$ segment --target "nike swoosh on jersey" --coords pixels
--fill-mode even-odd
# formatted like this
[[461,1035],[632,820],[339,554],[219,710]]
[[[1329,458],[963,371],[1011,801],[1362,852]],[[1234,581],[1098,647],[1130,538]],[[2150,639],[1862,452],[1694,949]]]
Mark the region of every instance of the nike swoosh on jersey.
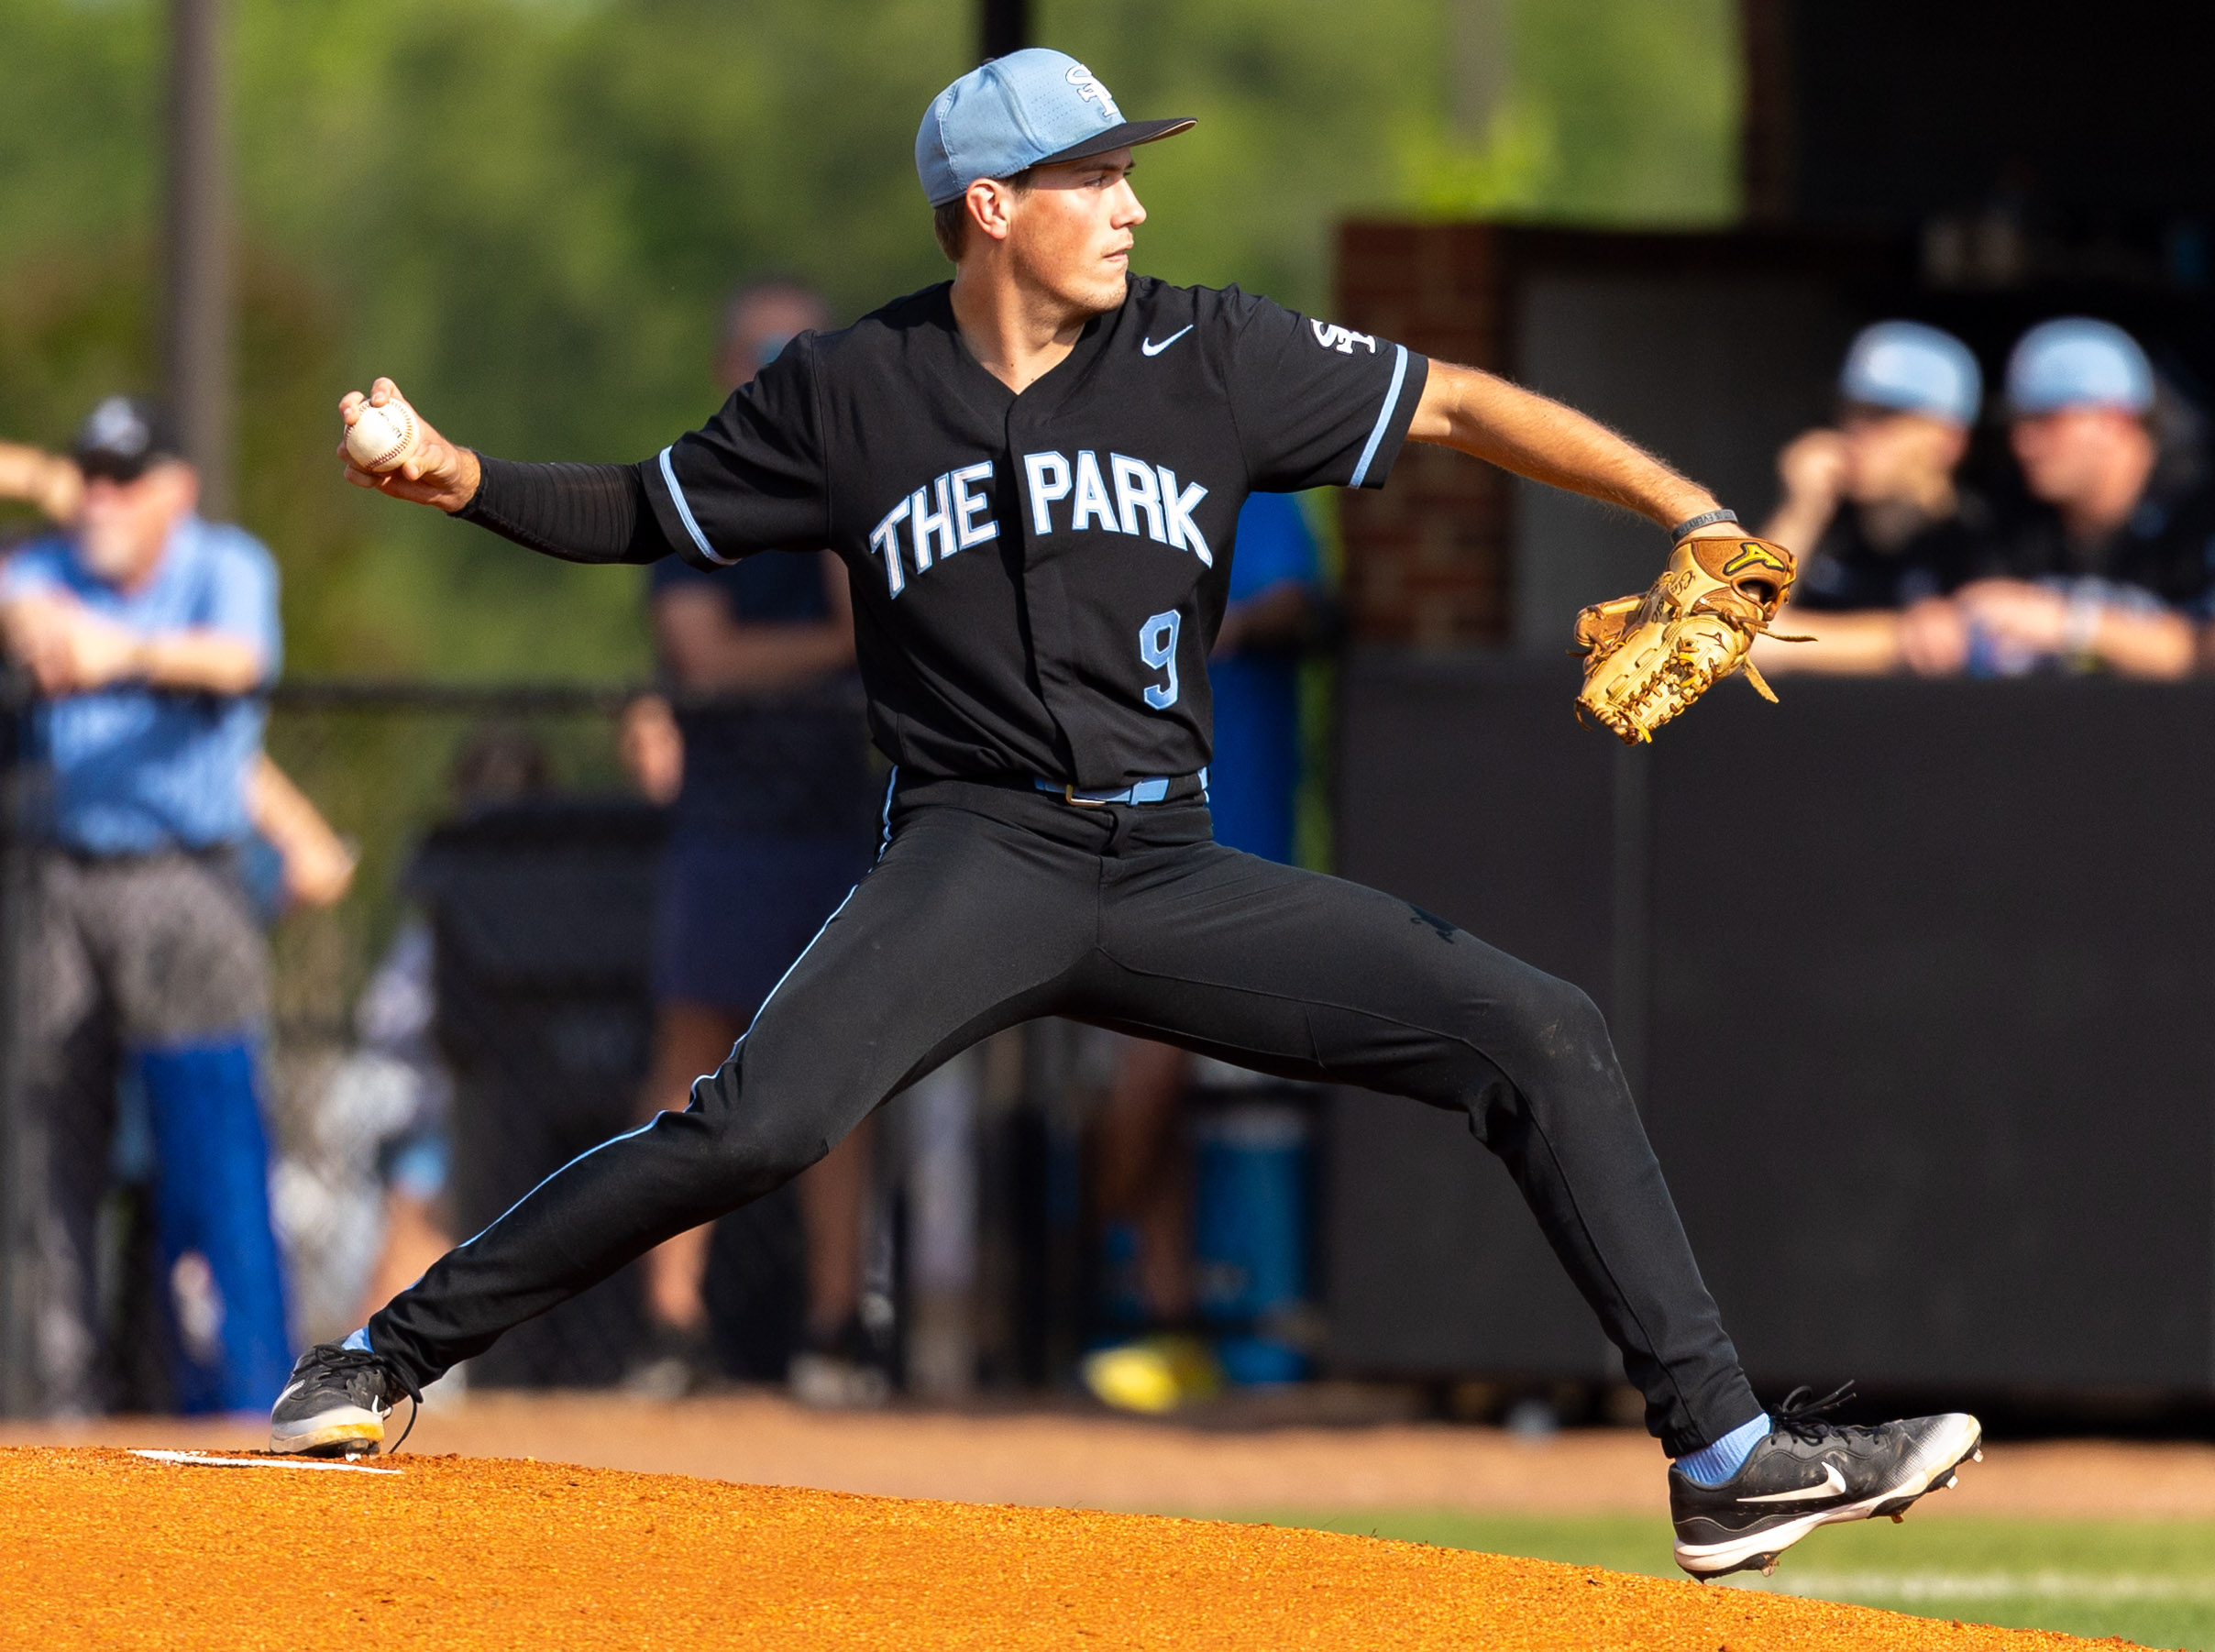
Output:
[[1141,338],[1141,350],[1143,355],[1150,358],[1159,355],[1194,329],[1194,324],[1188,324],[1185,327],[1157,344],[1147,338]]
[[1824,1483],[1776,1493],[1742,1497],[1738,1501],[1750,1503],[1768,1503],[1817,1499],[1844,1493],[1846,1490],[1846,1483],[1835,1465],[1826,1461],[1824,1465],[1825,1479]]

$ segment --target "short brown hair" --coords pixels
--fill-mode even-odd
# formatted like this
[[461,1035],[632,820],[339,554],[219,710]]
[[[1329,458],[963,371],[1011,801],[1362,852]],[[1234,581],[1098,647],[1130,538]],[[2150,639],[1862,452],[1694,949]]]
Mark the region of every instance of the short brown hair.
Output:
[[[966,245],[969,220],[965,190],[964,194],[934,207],[932,224],[934,237],[942,254],[951,261],[958,265]],[[1000,181],[1019,195],[1030,191],[1033,182],[1033,169],[1026,169]]]

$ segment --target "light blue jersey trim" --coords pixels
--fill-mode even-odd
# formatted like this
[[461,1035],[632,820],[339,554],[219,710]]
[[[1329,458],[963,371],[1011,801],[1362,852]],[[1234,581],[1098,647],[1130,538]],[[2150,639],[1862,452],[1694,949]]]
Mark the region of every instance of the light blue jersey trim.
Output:
[[373,1352],[370,1342],[367,1326],[349,1334],[340,1345],[343,1349],[364,1352]]
[[[1348,485],[1356,489],[1363,485],[1368,472],[1394,414],[1405,381],[1407,354],[1405,346],[1395,346],[1395,362],[1389,389],[1379,416]],[[663,469],[667,470],[667,454],[665,450]],[[683,509],[680,497],[679,509]]]
[[887,780],[882,815],[882,827],[879,848],[876,858],[880,860],[890,846],[892,832],[890,817],[898,774],[898,765],[894,765]]
[[719,566],[733,566],[733,559],[722,557],[712,548],[697,522],[675,475],[671,462],[671,448],[665,446],[658,457],[659,468],[673,501],[689,534],[702,555]]

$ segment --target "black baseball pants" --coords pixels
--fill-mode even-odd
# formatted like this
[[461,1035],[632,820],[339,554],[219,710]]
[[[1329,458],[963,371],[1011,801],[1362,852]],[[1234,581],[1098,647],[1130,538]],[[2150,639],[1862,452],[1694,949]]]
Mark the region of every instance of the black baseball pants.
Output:
[[370,1346],[421,1382],[486,1349],[506,1329],[590,1286],[660,1241],[766,1195],[812,1163],[895,1092],[982,1038],[1030,1018],[1057,1015],[1146,1036],[1281,1076],[1360,1085],[1462,1112],[1510,1173],[1647,1399],[1648,1425],[1673,1455],[1709,1444],[1760,1412],[1702,1280],[1596,1008],[1582,993],[1383,893],[1218,846],[1199,801],[1079,809],[1049,795],[956,781],[902,782],[891,804],[885,852],[786,976],[721,1069],[695,1083],[690,1107],[595,1149],[556,1173],[482,1233],[449,1253],[369,1323]]

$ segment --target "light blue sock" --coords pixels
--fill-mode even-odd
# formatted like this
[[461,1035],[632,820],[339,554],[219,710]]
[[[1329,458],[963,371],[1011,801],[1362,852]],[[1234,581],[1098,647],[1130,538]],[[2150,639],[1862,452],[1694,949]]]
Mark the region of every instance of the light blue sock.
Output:
[[1736,1473],[1753,1448],[1771,1431],[1770,1420],[1765,1412],[1713,1443],[1677,1460],[1676,1467],[1696,1484],[1712,1487],[1723,1484]]
[[[367,1352],[372,1351],[366,1326],[348,1335],[340,1345],[344,1349]],[[1716,1448],[1712,1447],[1707,1449],[1712,1451]]]

